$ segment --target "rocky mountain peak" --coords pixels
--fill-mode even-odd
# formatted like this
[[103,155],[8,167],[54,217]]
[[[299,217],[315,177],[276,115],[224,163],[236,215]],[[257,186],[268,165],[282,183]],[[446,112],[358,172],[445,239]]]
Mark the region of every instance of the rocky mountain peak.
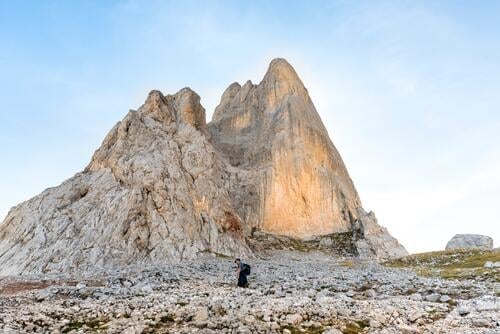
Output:
[[[239,112],[251,105],[259,109],[263,112],[272,112],[276,110],[278,106],[285,103],[289,98],[302,100],[302,103],[313,105],[306,89],[298,75],[292,66],[284,59],[277,58],[272,60],[263,78],[258,85],[254,84],[248,79],[243,86],[236,82],[232,84],[224,91],[219,104],[216,108],[213,116],[212,121],[216,121],[222,118]],[[307,108],[303,108],[301,112],[307,112]]]
[[189,88],[183,88],[173,96],[173,100],[175,104],[178,115],[177,115],[179,120],[192,126],[196,129],[201,131],[205,133],[207,129],[205,111],[200,102],[200,96]]
[[[276,58],[271,61],[265,74],[260,84],[266,83],[269,84],[286,85],[291,88],[292,87],[304,87],[302,82],[295,70],[285,59],[280,58]],[[292,93],[289,90],[288,93]]]
[[382,228],[378,225],[374,214],[362,209],[361,201],[339,153],[333,144],[302,82],[293,67],[284,59],[278,58],[271,62],[261,82],[257,86],[248,82],[243,86],[233,83],[225,91],[210,123],[208,125],[213,145],[236,167],[242,170],[239,183],[231,184],[232,202],[241,217],[246,217],[246,229],[303,239],[335,233],[353,233],[363,239],[357,246],[359,253],[368,256],[375,253],[381,257],[406,254],[404,248]]
[[172,122],[176,118],[171,107],[168,102],[167,98],[158,90],[152,90],[148,95],[146,100],[143,105],[139,108],[139,112],[143,115],[150,116],[154,119],[165,124]]
[[189,87],[185,87],[173,95],[168,95],[164,96],[159,90],[152,90],[149,94],[144,104],[138,110],[141,115],[149,116],[158,121],[167,124],[175,121],[177,125],[188,124],[198,130],[206,132],[206,122],[205,111],[200,102],[200,96]]

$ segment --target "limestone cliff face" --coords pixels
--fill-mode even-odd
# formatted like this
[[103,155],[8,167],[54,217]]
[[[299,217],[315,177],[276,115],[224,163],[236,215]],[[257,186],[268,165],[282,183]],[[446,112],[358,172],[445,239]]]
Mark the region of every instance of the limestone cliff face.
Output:
[[222,160],[206,138],[205,112],[200,104],[198,95],[189,89],[184,89],[174,95],[164,95],[158,91],[152,91],[143,106],[137,111],[131,111],[111,130],[85,170],[54,188],[48,189],[36,197],[13,208],[0,228],[0,275],[9,275],[42,272],[83,272],[101,268],[117,267],[133,263],[157,263],[194,257],[201,252],[208,251],[233,255],[251,255],[242,233],[241,220],[231,204],[226,186],[227,163]]
[[[354,249],[353,255],[379,259],[405,255],[406,251],[376,220],[374,214],[365,212],[344,164],[332,142],[305,88],[293,68],[284,59],[274,59],[260,84],[232,84],[224,93],[210,124],[206,125],[205,112],[196,93],[186,87],[174,95],[166,95],[153,90],[138,111],[131,111],[109,133],[85,170],[59,185],[13,208],[0,226],[0,276],[34,273],[65,272],[82,273],[134,264],[156,264],[195,257],[202,252],[212,252],[235,256],[252,256],[248,241],[255,230],[298,238],[306,238],[343,232],[342,244]],[[327,244],[338,238],[331,237]]]
[[[254,85],[249,81],[242,86],[233,83],[225,92],[209,126],[214,146],[226,155],[231,164],[247,171],[256,185],[252,191],[257,193],[251,207],[240,209],[245,203],[235,203],[242,216],[246,218],[251,226],[268,232],[302,238],[317,235],[349,231],[352,221],[358,218],[357,208],[362,206],[360,200],[341,157],[331,141],[325,128],[304,86],[292,67],[284,59],[276,59],[271,62],[268,70],[260,84]],[[237,193],[248,191],[235,185],[233,192]]]

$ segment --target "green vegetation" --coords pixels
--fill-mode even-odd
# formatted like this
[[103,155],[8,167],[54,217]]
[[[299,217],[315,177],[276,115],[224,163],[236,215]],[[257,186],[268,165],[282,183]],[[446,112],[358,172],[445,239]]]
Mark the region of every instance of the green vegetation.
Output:
[[289,330],[293,334],[318,334],[322,333],[330,326],[338,328],[342,328],[343,334],[359,334],[364,332],[365,328],[369,327],[369,320],[350,321],[346,322],[332,319],[332,321],[325,323],[318,327],[314,327],[304,328],[299,326],[287,325],[281,327],[281,332],[285,329]]
[[284,329],[288,329],[291,333],[292,334],[319,334],[323,333],[325,329],[323,326],[315,328],[306,328],[296,327],[292,325],[281,326],[281,331],[282,333]]
[[369,322],[366,320],[360,320],[362,321],[351,322],[347,323],[345,329],[343,330],[343,334],[357,334],[363,332],[364,328],[369,327]]
[[450,251],[442,251],[416,254],[390,261],[383,264],[389,267],[404,268],[411,268],[421,275],[426,276],[441,277],[447,279],[474,279],[478,280],[500,282],[500,269],[496,268],[485,268],[484,264],[488,261],[496,262],[500,261],[500,251],[468,250],[454,250]]
[[320,251],[342,255],[351,256],[357,254],[355,243],[355,237],[352,232],[336,233],[313,238],[309,240],[304,240],[296,239],[291,237],[272,235],[260,232],[262,233],[255,233],[253,239],[265,249],[285,249],[299,251],[305,253],[316,251]]
[[163,323],[172,322],[174,321],[174,317],[170,314],[164,316],[162,316],[160,320]]
[[353,323],[348,323],[345,328],[342,332],[344,333],[342,334],[357,334],[361,332],[362,330],[362,329],[358,324],[351,322]]
[[105,322],[104,322],[97,320],[88,320],[90,321],[81,322],[77,321],[68,323],[64,328],[63,327],[62,333],[68,333],[74,330],[78,330],[83,329],[89,330],[93,332],[101,331],[106,329]]

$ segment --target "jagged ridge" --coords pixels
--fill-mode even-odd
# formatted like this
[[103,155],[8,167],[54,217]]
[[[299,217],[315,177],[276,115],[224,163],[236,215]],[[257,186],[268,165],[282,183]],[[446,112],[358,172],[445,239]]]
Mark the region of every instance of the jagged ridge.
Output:
[[226,165],[206,139],[205,113],[199,102],[199,95],[186,88],[173,95],[164,96],[158,91],[151,92],[144,105],[137,111],[131,111],[111,130],[85,170],[57,187],[48,189],[38,196],[13,208],[0,228],[0,275],[9,275],[38,272],[92,271],[101,268],[124,266],[131,263],[157,263],[196,257],[198,253],[207,251],[235,255],[251,255],[242,233],[241,221],[231,205],[225,185]]

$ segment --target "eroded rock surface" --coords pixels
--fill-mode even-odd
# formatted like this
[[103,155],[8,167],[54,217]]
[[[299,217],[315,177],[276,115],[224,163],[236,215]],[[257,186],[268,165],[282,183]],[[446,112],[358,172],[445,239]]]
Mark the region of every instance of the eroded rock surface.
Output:
[[176,94],[164,96],[160,91],[152,91],[143,106],[136,111],[131,111],[111,130],[85,170],[55,188],[48,189],[36,197],[13,208],[0,228],[0,275],[8,275],[39,272],[91,271],[97,268],[122,266],[131,263],[155,263],[192,258],[205,251],[235,255],[247,255],[251,253],[243,236],[241,220],[231,204],[226,186],[226,162],[221,159],[206,138],[205,112],[200,104],[198,95],[189,89],[183,89]]

